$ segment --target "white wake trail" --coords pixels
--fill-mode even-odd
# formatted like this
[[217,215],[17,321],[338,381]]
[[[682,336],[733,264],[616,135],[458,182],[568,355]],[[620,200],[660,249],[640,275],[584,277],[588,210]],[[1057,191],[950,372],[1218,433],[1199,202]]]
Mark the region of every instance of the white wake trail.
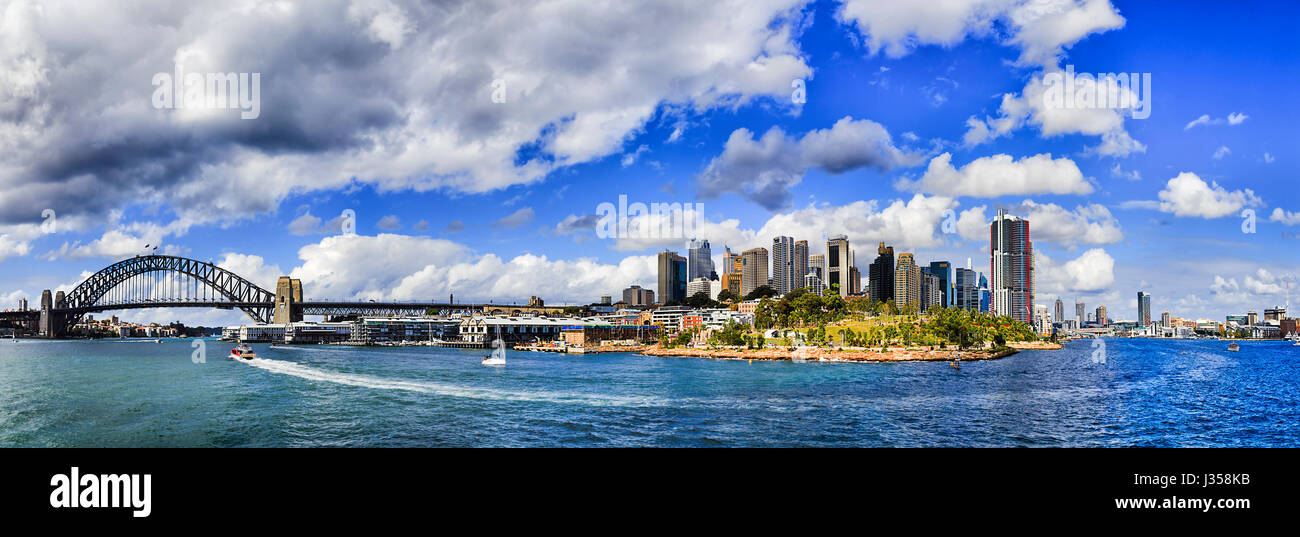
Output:
[[426,381],[395,380],[363,375],[324,370],[292,362],[262,358],[255,358],[241,362],[263,370],[313,381],[324,382],[374,389],[398,390],[452,397],[529,402],[569,403],[597,406],[625,406],[640,407],[671,406],[667,400],[654,397],[632,397],[574,393],[534,392],[522,392],[484,388],[478,388]]

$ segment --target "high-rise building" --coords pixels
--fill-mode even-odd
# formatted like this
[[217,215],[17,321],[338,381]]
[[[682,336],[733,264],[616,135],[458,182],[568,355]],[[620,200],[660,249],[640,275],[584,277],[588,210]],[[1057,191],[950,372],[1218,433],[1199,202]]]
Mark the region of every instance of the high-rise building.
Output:
[[[728,274],[724,274],[721,278],[721,290],[728,290],[737,297],[739,298],[744,296],[742,292],[742,271],[737,271]],[[737,257],[737,261],[741,258]]]
[[809,248],[807,240],[799,240],[794,242],[793,277],[792,289],[803,287],[803,278],[808,273],[809,267]]
[[1163,311],[1161,319],[1161,326],[1165,328],[1171,327],[1171,315],[1169,311]]
[[724,246],[723,265],[723,275],[735,273],[739,274],[741,265],[741,256],[731,251],[729,247]]
[[947,261],[932,261],[929,266],[929,272],[939,278],[940,282],[940,288],[942,295],[942,307],[951,307],[955,302],[955,297],[953,297],[952,285],[951,264]]
[[930,272],[930,267],[921,268],[920,277],[920,311],[924,312],[928,311],[932,308],[945,307],[944,299],[942,291],[942,281],[937,275]]
[[826,277],[826,260],[824,254],[816,254],[809,257],[808,273],[815,273],[820,279],[824,280]]
[[1247,320],[1248,326],[1255,326],[1258,322],[1258,313],[1254,310],[1249,310],[1246,316]]
[[1034,293],[1033,254],[1029,222],[1022,218],[1007,215],[1005,211],[1000,209],[996,219],[990,225],[990,257],[992,284],[993,310],[996,315],[1008,315],[1017,321],[1028,323],[1032,322],[1032,308]]
[[848,297],[850,293],[850,268],[853,264],[853,258],[848,239],[846,235],[836,235],[829,238],[827,245],[827,277],[825,281],[827,288],[834,288],[838,285],[838,291],[841,297]]
[[1099,326],[1104,328],[1109,325],[1108,318],[1108,312],[1106,306],[1098,306],[1096,309],[1096,320]]
[[825,291],[825,287],[820,277],[814,272],[810,272],[804,276],[803,286],[808,289],[809,292],[820,295]]
[[1145,328],[1151,324],[1151,296],[1143,291],[1139,291],[1138,296],[1138,322],[1139,326]]
[[899,253],[895,274],[894,290],[895,302],[900,311],[906,311],[906,307],[910,305],[916,308],[916,312],[921,310],[920,268],[916,264],[912,253]]
[[895,296],[894,282],[896,277],[895,270],[894,250],[892,246],[886,247],[882,241],[878,248],[878,255],[869,266],[868,277],[868,292],[872,301],[885,302],[893,301]]
[[689,298],[698,293],[703,293],[707,296],[712,295],[711,290],[711,281],[703,277],[699,277],[692,280],[687,284],[686,296]]
[[687,259],[674,252],[666,250],[658,254],[658,293],[660,304],[666,304],[684,301],[686,297],[687,273]]
[[642,288],[638,285],[633,285],[623,291],[623,301],[629,306],[648,306],[654,304],[654,291]]
[[778,236],[773,239],[771,251],[771,286],[778,294],[783,295],[797,287],[795,267],[795,243],[792,237],[784,236]]
[[707,240],[698,240],[692,239],[689,244],[688,253],[688,271],[687,276],[688,282],[693,281],[698,278],[713,279],[715,272],[712,259],[711,248]]
[[860,280],[861,276],[859,269],[854,265],[851,264],[849,271],[849,295],[856,296],[861,294],[861,284]]
[[955,272],[955,282],[954,291],[956,296],[955,301],[955,307],[975,311],[980,311],[980,300],[978,276],[977,272],[968,268],[958,268]]
[[1080,327],[1082,327],[1086,320],[1085,313],[1086,307],[1085,303],[1081,302],[1076,302],[1075,308],[1076,310],[1076,319]]
[[1064,309],[1063,302],[1059,297],[1055,302],[1054,317],[1054,321],[1059,323],[1065,321],[1064,314]]
[[769,285],[769,264],[768,251],[760,247],[744,251],[742,255],[742,272],[741,297],[746,296],[757,288]]
[[980,311],[984,313],[989,313],[992,309],[992,293],[989,288],[989,283],[987,277],[982,273],[978,273],[979,285]]

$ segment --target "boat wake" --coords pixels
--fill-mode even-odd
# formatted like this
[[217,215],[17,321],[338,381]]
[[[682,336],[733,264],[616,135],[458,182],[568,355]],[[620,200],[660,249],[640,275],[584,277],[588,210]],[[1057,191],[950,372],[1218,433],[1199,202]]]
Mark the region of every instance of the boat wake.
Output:
[[240,362],[269,372],[292,376],[307,380],[374,389],[398,390],[452,397],[493,400],[583,404],[593,406],[656,407],[674,406],[670,400],[655,397],[621,396],[575,393],[535,392],[519,392],[486,388],[477,388],[437,382],[387,379],[372,376],[324,370],[293,362],[263,358],[254,359]]

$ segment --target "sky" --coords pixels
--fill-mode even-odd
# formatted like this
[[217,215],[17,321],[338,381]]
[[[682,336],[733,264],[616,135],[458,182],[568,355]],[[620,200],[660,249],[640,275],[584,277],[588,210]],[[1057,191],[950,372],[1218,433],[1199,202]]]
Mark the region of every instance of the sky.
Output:
[[[1036,303],[1105,305],[1114,320],[1135,320],[1138,290],[1153,294],[1153,315],[1211,319],[1285,303],[1296,273],[1300,202],[1295,180],[1300,76],[1290,23],[1300,12],[1295,3],[1214,4],[1076,0],[593,2],[560,0],[540,2],[358,0],[185,2],[0,0],[0,308],[15,308],[20,297],[36,302],[42,289],[66,290],[116,260],[153,251],[214,262],[270,290],[281,274],[301,278],[308,299],[522,301],[535,294],[552,303],[589,303],[634,284],[655,287],[655,253],[667,247],[685,255],[687,237],[645,238],[601,231],[599,206],[620,202],[691,204],[695,237],[710,240],[714,255],[768,245],[777,234],[810,241],[811,254],[824,253],[827,236],[847,234],[864,274],[881,240],[925,263],[942,260],[988,272],[988,222],[998,209],[1029,219],[1035,254]],[[246,106],[177,107],[164,99],[179,68],[184,73],[244,73]],[[245,322],[239,311],[174,309],[120,311],[122,319],[212,325]],[[1128,107],[1062,104],[1061,82],[1131,97]],[[1101,73],[1133,73],[1141,85],[1125,86]]]

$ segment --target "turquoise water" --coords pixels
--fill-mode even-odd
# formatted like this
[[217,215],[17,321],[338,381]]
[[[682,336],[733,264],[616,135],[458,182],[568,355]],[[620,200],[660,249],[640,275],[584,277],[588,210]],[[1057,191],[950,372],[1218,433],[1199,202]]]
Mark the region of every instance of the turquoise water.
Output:
[[719,361],[608,354],[589,356],[510,352],[506,367],[480,366],[481,351],[424,348],[254,347],[262,358],[250,364],[225,359],[231,343],[207,341],[207,361],[193,363],[191,340],[164,340],[163,344],[113,341],[0,341],[0,446],[979,446],[1293,446],[1300,435],[1300,348],[1279,342],[1246,342],[1239,353],[1227,352],[1225,342],[1106,340],[1106,362],[1095,363],[1089,341],[1072,342],[1060,351],[1027,351],[1003,360],[964,363],[958,372],[944,363],[859,364]]

